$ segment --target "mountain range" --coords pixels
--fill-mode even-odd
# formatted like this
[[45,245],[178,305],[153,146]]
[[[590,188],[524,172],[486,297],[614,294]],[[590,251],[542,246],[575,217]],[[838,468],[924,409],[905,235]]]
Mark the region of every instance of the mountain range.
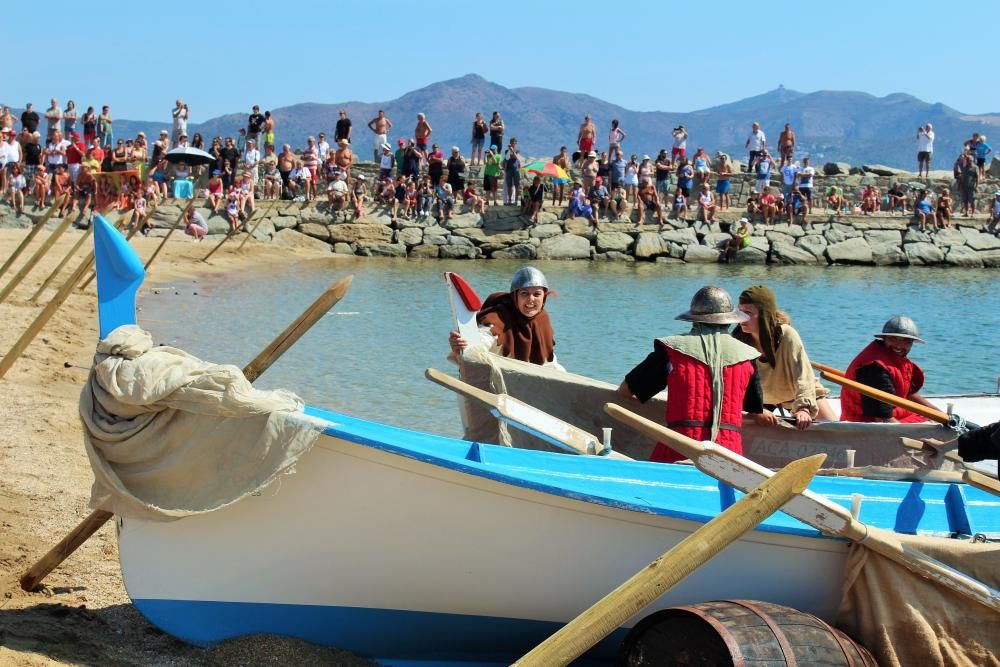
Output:
[[[473,116],[480,110],[488,120],[493,110],[500,111],[507,128],[506,138],[516,136],[526,156],[550,156],[563,144],[574,150],[578,128],[585,114],[590,114],[598,127],[598,147],[605,147],[611,119],[617,118],[628,136],[623,145],[627,153],[655,155],[660,148],[671,146],[671,130],[682,123],[689,133],[689,156],[698,145],[711,152],[722,150],[745,162],[745,143],[752,121],[759,121],[773,147],[785,123],[791,123],[798,142],[797,158],[809,153],[815,163],[840,161],[852,164],[876,163],[914,170],[916,163],[916,129],[930,121],[936,133],[934,168],[948,169],[973,131],[990,134],[993,127],[1000,127],[1000,114],[969,115],[939,103],[928,103],[901,92],[879,97],[862,92],[840,91],[799,92],[783,87],[731,103],[692,112],[633,111],[589,95],[533,87],[505,88],[475,74],[432,84],[389,101],[373,102],[346,101],[338,104],[305,103],[271,109],[276,122],[277,142],[302,147],[306,137],[324,130],[331,141],[339,109],[346,109],[354,124],[354,148],[363,159],[371,157],[371,133],[365,125],[382,108],[393,122],[392,143],[399,137],[412,136],[417,112],[425,113],[434,130],[432,138],[446,152],[455,144],[468,156]],[[247,121],[248,110],[212,118],[202,123],[189,123],[189,133],[201,132],[204,137],[234,135]],[[152,137],[170,122],[115,121],[117,136],[132,136],[141,128]]]

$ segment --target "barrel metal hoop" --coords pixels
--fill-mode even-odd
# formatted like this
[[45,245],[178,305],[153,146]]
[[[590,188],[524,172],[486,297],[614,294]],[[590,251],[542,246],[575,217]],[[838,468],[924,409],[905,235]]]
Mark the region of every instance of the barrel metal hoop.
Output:
[[797,667],[797,662],[791,646],[788,642],[784,631],[775,623],[771,617],[758,606],[752,602],[747,600],[730,600],[732,603],[745,608],[759,616],[767,625],[770,628],[784,655],[787,667]]
[[733,663],[733,667],[746,667],[746,663],[740,647],[734,636],[727,627],[714,617],[696,606],[679,606],[671,609],[687,611],[694,614],[710,625],[718,634],[722,639],[729,650]]
[[[848,645],[844,636],[840,632],[818,617],[814,617],[816,621],[828,630],[830,635],[835,639],[842,650],[847,661],[848,667],[856,667],[857,664],[848,649]],[[862,665],[857,667],[863,667],[868,663],[864,655],[859,653],[862,660]]]

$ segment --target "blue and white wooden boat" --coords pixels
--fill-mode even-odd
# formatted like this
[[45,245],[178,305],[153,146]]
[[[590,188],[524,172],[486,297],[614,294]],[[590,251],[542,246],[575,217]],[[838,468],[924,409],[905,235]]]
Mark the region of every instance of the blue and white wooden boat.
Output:
[[[124,584],[133,603],[155,626],[188,642],[203,646],[248,633],[277,633],[346,649],[388,665],[507,664],[732,503],[739,494],[692,467],[569,455],[480,444],[393,427],[308,407],[304,413],[327,423],[315,447],[298,461],[296,474],[286,475],[262,492],[217,511],[172,522],[118,518],[119,548]],[[654,603],[646,612],[714,599],[747,598],[786,604],[832,621],[839,604],[847,542],[822,536],[814,529],[779,512]],[[862,494],[861,520],[897,532],[943,536],[977,533],[1000,539],[1000,499],[960,484],[816,478],[809,489],[849,508],[852,494]],[[131,252],[118,233],[98,218],[99,280],[120,284],[101,291],[116,297],[102,315],[102,331],[134,321],[134,295],[142,276],[126,270],[108,270],[109,250]],[[589,653],[586,661],[608,664],[635,617]]]

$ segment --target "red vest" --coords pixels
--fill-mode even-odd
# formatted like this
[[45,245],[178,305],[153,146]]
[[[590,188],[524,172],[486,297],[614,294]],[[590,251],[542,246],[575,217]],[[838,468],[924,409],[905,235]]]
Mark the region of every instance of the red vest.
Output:
[[[911,361],[894,353],[876,340],[869,344],[851,363],[846,372],[846,377],[856,380],[858,370],[873,363],[877,364],[888,372],[896,395],[905,398],[919,390],[924,384],[924,374],[921,368]],[[865,416],[862,407],[861,394],[845,387],[841,392],[841,420],[853,422],[873,422],[875,418]],[[892,417],[901,422],[925,422],[926,418],[899,407],[893,407]]]
[[[711,375],[709,367],[703,363],[671,348],[666,348],[671,369],[667,378],[668,397],[666,411],[666,421],[669,428],[697,440],[707,440],[710,434],[713,405]],[[742,441],[741,434],[743,398],[754,371],[753,361],[743,361],[723,368],[723,389],[721,423],[715,442],[737,453],[742,453]],[[650,460],[656,462],[672,463],[686,458],[662,443],[657,443]]]

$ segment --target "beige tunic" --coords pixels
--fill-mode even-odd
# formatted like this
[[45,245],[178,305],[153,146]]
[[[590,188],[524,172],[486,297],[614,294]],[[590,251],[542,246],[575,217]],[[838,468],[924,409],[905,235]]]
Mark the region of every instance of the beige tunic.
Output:
[[780,325],[781,339],[775,354],[775,367],[758,358],[757,364],[765,403],[781,406],[794,412],[801,408],[807,409],[814,418],[818,411],[817,399],[822,398],[829,394],[829,390],[821,385],[814,373],[807,354],[796,330],[789,325]]

